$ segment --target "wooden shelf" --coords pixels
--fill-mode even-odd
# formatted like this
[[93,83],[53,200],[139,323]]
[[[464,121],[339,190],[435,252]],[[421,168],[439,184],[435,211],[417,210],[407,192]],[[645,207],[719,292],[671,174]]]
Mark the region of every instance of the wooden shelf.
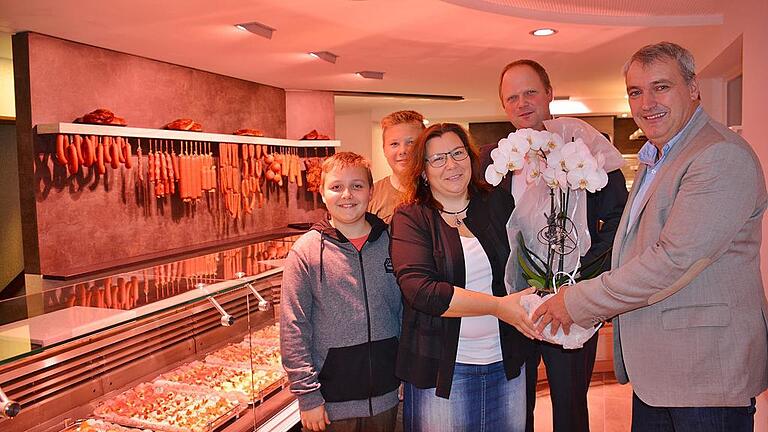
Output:
[[157,139],[222,143],[256,144],[291,147],[339,147],[342,143],[338,140],[294,140],[262,137],[242,136],[238,135],[156,129],[128,127],[71,123],[54,123],[52,124],[40,124],[36,126],[36,134],[66,134],[89,135],[112,136]]

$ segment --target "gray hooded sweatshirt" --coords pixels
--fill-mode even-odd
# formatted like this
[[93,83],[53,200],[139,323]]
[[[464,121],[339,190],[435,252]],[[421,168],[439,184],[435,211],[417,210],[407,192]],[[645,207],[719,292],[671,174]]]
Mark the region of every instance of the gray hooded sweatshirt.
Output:
[[400,381],[394,376],[402,309],[401,294],[394,275],[389,252],[390,239],[386,223],[368,212],[366,218],[373,228],[360,251],[327,221],[319,222],[295,242],[284,264],[281,298],[280,336],[283,365],[288,375],[291,391],[297,396],[300,410],[305,411],[324,404],[330,420],[373,416],[392,408],[398,403],[397,391]]

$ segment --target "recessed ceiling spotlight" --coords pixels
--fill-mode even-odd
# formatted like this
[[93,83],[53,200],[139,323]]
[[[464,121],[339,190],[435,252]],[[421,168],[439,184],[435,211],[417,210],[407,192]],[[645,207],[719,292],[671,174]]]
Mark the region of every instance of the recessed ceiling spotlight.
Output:
[[541,29],[536,29],[530,32],[531,35],[536,36],[548,36],[553,35],[558,32],[557,31],[557,30],[550,28],[539,28]]
[[235,25],[235,27],[243,31],[247,31],[263,37],[268,39],[272,38],[273,33],[276,29],[257,22],[252,22],[248,23],[244,23]]
[[313,52],[307,53],[310,55],[316,58],[321,59],[330,63],[334,63],[335,64],[337,59],[339,56],[335,54],[328,51],[320,51],[318,52]]
[[360,71],[355,74],[363,78],[370,79],[375,79],[382,80],[384,75],[384,72],[372,71]]

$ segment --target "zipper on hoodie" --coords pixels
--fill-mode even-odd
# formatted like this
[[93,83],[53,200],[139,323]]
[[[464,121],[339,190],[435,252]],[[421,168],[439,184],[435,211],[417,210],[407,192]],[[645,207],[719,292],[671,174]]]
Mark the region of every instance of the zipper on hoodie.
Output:
[[368,298],[367,288],[364,269],[362,251],[368,241],[366,241],[357,253],[358,253],[360,267],[361,271],[364,300],[367,321],[368,351],[369,396],[368,398],[369,410],[369,415],[373,416],[372,400],[373,388],[372,354],[372,340],[371,321]]

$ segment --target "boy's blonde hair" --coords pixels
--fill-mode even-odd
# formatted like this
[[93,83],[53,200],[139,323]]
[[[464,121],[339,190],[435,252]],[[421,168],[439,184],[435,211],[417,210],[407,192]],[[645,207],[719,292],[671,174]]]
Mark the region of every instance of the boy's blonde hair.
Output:
[[400,124],[411,123],[418,124],[422,130],[425,128],[423,121],[424,121],[423,115],[415,111],[409,110],[402,110],[400,111],[393,112],[382,118],[381,123],[382,132],[386,131],[387,128]]
[[353,168],[361,168],[365,169],[369,186],[373,188],[373,178],[370,166],[370,162],[362,156],[353,152],[339,152],[326,159],[321,166],[321,188],[324,187],[324,183],[326,174],[334,170],[352,167]]

